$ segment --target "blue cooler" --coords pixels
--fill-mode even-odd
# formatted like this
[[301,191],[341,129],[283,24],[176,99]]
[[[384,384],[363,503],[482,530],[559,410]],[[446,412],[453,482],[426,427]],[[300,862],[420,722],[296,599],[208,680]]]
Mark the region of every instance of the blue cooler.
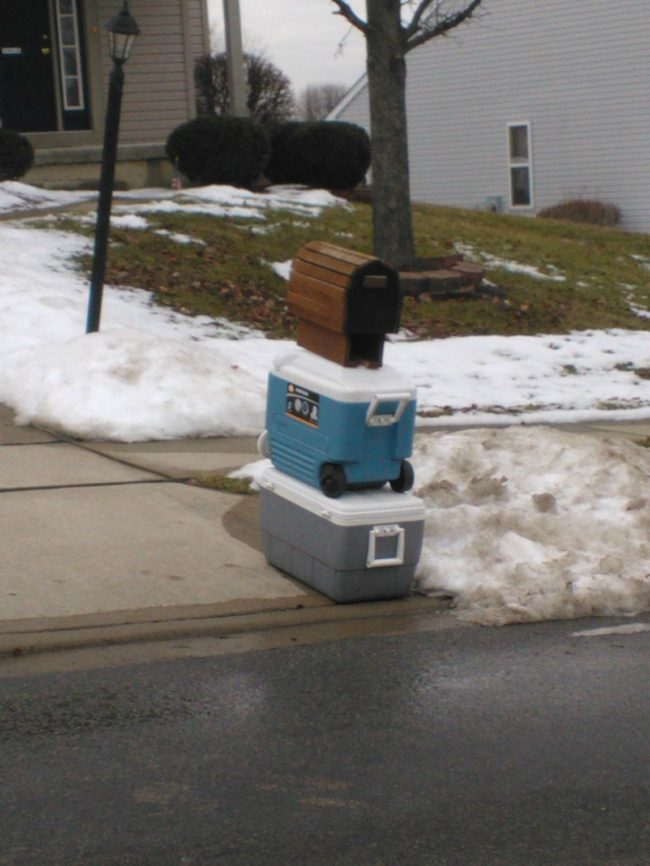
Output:
[[333,497],[339,496],[347,489],[381,487],[388,481],[397,493],[409,490],[413,483],[413,470],[406,458],[411,456],[415,424],[416,391],[403,380],[395,370],[387,366],[376,369],[345,367],[305,350],[299,349],[276,359],[273,370],[269,375],[266,423],[267,428],[260,438],[260,452],[269,457],[277,469]]

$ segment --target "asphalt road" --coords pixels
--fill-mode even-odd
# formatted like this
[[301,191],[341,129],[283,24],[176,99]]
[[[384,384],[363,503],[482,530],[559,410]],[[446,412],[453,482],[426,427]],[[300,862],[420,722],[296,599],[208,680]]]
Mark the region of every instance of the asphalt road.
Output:
[[640,866],[650,863],[649,632],[575,637],[573,633],[613,624],[601,620],[496,629],[458,628],[394,636],[364,637],[245,653],[64,673],[51,673],[0,679],[0,866],[448,866],[583,866],[589,864]]

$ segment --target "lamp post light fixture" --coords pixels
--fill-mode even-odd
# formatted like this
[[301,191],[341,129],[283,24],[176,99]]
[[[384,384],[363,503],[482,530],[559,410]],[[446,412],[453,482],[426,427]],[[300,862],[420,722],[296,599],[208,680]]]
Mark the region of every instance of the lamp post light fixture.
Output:
[[109,84],[106,113],[95,239],[87,318],[86,333],[97,332],[99,328],[103,287],[106,269],[109,232],[121,107],[124,78],[123,66],[128,59],[135,40],[140,31],[136,22],[129,12],[128,0],[124,0],[123,8],[111,18],[107,27],[109,34],[109,54],[114,64],[109,77]]

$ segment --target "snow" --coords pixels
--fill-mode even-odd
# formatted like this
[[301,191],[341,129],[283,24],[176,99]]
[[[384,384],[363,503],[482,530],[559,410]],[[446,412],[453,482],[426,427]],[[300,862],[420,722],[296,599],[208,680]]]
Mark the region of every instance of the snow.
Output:
[[0,183],[0,212],[13,212],[25,210],[41,209],[74,204],[85,201],[91,200],[96,197],[96,193],[89,191],[79,192],[46,190],[36,188],[18,181],[5,181]]
[[557,269],[551,266],[547,266],[548,273],[542,272],[536,267],[510,260],[504,259],[482,251],[478,253],[471,245],[457,243],[455,246],[456,251],[470,258],[478,259],[481,262],[491,268],[502,269],[512,273],[523,274],[541,280],[548,280],[558,282],[562,282],[566,281],[566,277]]
[[177,243],[184,245],[193,244],[201,246],[206,246],[206,243],[202,240],[191,237],[182,233],[173,232],[163,229],[157,229],[153,232],[160,236],[168,238]]
[[625,440],[605,439],[545,428],[459,430],[452,435],[436,433],[418,437],[413,460],[417,482],[415,491],[426,503],[425,542],[419,569],[419,584],[424,591],[456,594],[460,616],[485,625],[604,614],[631,614],[650,607],[650,500],[644,497],[650,470],[650,453]]
[[[145,218],[132,214],[128,214],[118,215],[112,214],[110,220],[111,228],[117,228],[135,230],[144,230],[149,227],[149,223]],[[86,225],[90,225],[94,226],[96,223],[96,212],[76,217],[77,222]]]
[[[417,493],[426,505],[425,545],[417,577],[421,592],[454,595],[459,616],[475,622],[495,624],[598,614],[630,614],[650,607],[650,500],[644,496],[650,471],[650,453],[625,441],[560,431],[546,425],[580,421],[650,419],[650,382],[634,371],[650,367],[650,342],[647,333],[615,330],[529,337],[475,337],[416,342],[405,334],[385,347],[385,362],[417,386],[420,416],[413,457]],[[125,441],[259,433],[263,427],[267,376],[275,358],[293,346],[287,341],[268,341],[263,334],[227,321],[187,316],[153,305],[151,293],[132,287],[105,286],[100,333],[84,335],[89,288],[72,260],[92,247],[87,238],[18,220],[22,210],[86,201],[89,194],[55,193],[8,182],[0,184],[0,209],[17,216],[0,224],[0,401],[16,410],[18,423],[36,423],[80,437]],[[223,187],[198,189],[136,191],[117,195],[114,223],[153,232],[146,213],[196,209],[221,219],[243,214],[263,224],[272,209],[309,219],[340,200],[325,192],[285,187],[264,195]],[[290,262],[267,263],[287,279]],[[255,475],[265,463],[261,461],[241,471]],[[539,277],[559,279],[552,267]],[[180,243],[196,242],[183,235],[171,238]]]
[[272,267],[275,273],[282,278],[286,280],[289,280],[292,262],[292,260],[290,259],[283,262],[277,262],[272,264]]
[[198,436],[211,429],[222,435],[259,433],[264,421],[262,389],[249,373],[230,360],[222,348],[208,348],[129,328],[121,328],[75,338],[54,347],[44,345],[19,354],[20,378],[8,390],[8,403],[18,410],[18,424],[36,416],[46,426],[67,430],[78,437],[134,441],[150,439],[153,430],[157,439]]
[[641,419],[650,417],[650,384],[633,371],[647,367],[650,359],[650,341],[646,332],[611,330],[581,332],[564,335],[517,336],[509,337],[487,336],[416,342],[396,342],[387,347],[386,359],[418,386],[418,408],[429,419],[441,418],[446,425],[533,423],[570,423],[580,421]]
[[227,186],[211,186],[189,189],[174,195],[165,190],[162,196],[155,190],[151,190],[151,199],[139,204],[116,204],[115,212],[127,211],[132,214],[142,211],[153,213],[170,213],[174,212],[200,214],[217,217],[264,220],[268,212],[273,210],[285,212],[305,217],[317,217],[324,208],[334,205],[345,206],[346,202],[326,191],[293,186],[275,186],[264,194]]

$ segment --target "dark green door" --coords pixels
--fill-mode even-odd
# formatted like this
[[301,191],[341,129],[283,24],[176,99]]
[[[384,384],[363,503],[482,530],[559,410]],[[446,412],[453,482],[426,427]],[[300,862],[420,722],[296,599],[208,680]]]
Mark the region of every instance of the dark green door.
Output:
[[54,47],[51,42],[48,0],[0,0],[0,119],[3,127],[23,132],[56,130],[57,126],[53,56]]

